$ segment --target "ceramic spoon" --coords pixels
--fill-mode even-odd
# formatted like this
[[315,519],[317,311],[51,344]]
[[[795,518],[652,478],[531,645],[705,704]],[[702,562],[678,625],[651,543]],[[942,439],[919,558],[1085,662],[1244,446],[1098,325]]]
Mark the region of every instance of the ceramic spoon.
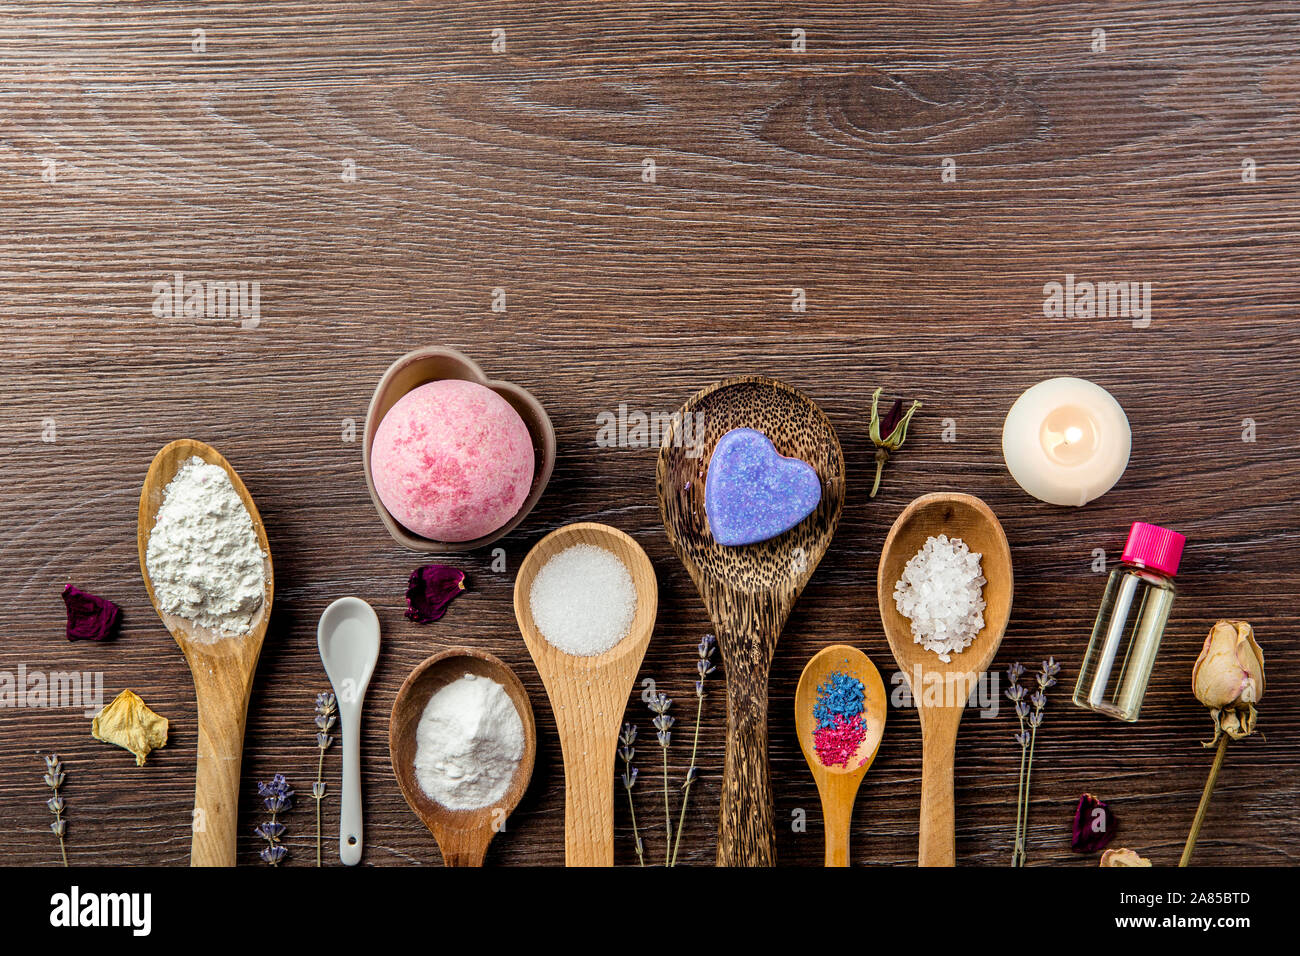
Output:
[[380,625],[376,613],[366,602],[354,597],[343,597],[327,607],[318,624],[318,649],[338,704],[343,756],[339,851],[341,862],[353,866],[361,860],[363,847],[363,825],[359,745],[361,715],[365,693],[380,651]]
[[[652,564],[639,545],[631,537],[611,527],[594,523],[576,523],[561,528],[544,537],[529,553],[520,568],[514,590],[515,612],[520,631],[544,684],[554,712],[564,760],[566,866],[612,866],[614,857],[613,829],[614,767],[618,736],[632,687],[652,634],[657,611],[657,582]],[[616,554],[629,570],[637,593],[637,608],[628,635],[606,653],[590,657],[574,656],[551,645],[533,623],[529,595],[535,575],[553,555],[579,544],[595,545]]]
[[[850,829],[854,802],[863,777],[873,762],[883,736],[888,703],[883,681],[875,665],[859,649],[843,644],[828,646],[814,656],[804,668],[795,695],[795,724],[799,742],[817,785],[822,804],[825,829],[825,867],[847,867],[849,863]],[[864,702],[866,733],[855,754],[842,766],[826,766],[817,753],[814,737],[817,726],[814,710],[818,697],[818,687],[838,670],[861,681],[864,686]]]
[[[883,547],[878,570],[878,602],[884,629],[898,667],[907,677],[920,720],[923,739],[922,797],[919,836],[919,864],[923,866],[951,866],[955,864],[954,758],[958,727],[966,700],[978,677],[991,664],[1007,626],[1013,597],[1013,576],[1011,556],[1005,535],[994,513],[980,499],[964,494],[929,494],[916,499],[898,516]],[[980,552],[984,584],[985,624],[972,643],[946,663],[914,641],[909,620],[897,610],[893,592],[906,564],[931,537],[941,534],[962,539],[972,552]]]
[[[270,617],[274,587],[271,554],[260,514],[238,475],[222,455],[202,442],[182,439],[169,443],[157,453],[145,478],[139,505],[137,538],[140,566],[148,596],[187,660],[194,682],[198,708],[197,769],[191,857],[192,866],[231,866],[235,865],[237,811],[243,739],[253,678]],[[247,634],[236,636],[219,633],[159,610],[147,565],[147,546],[166,487],[182,465],[194,456],[224,469],[250,516],[259,545],[266,557],[264,566],[266,587],[262,602]]]
[[[826,551],[840,517],[844,495],[844,461],[838,438],[822,411],[808,398],[788,385],[764,377],[741,377],[717,383],[696,394],[684,405],[664,439],[657,467],[657,492],[668,539],[695,583],[714,626],[724,664],[727,689],[727,739],[717,857],[719,865],[775,865],[775,832],[768,760],[768,677],[777,639],[794,604]],[[717,545],[710,532],[704,506],[705,472],[711,451],[721,435],[740,426],[763,431],[783,456],[800,458],[812,465],[822,482],[822,498],[816,511],[783,535],[750,546],[732,547]],[[681,425],[699,421],[703,434],[687,435]]]
[[[536,731],[533,713],[524,686],[509,667],[490,653],[464,648],[450,648],[428,658],[414,669],[398,691],[391,714],[389,737],[391,763],[400,788],[409,806],[429,829],[438,843],[446,867],[481,867],[490,842],[522,798],[532,774],[536,750]],[[523,754],[505,793],[496,805],[474,810],[452,810],[434,801],[422,790],[415,775],[416,732],[425,708],[435,692],[468,673],[495,681],[506,689],[523,723],[525,740]]]

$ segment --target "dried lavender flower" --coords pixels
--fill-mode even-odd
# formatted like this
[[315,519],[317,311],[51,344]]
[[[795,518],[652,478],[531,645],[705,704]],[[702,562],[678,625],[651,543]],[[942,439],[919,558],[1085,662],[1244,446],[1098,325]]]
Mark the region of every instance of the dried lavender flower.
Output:
[[289,852],[280,841],[285,829],[283,824],[277,819],[278,814],[291,809],[294,793],[283,774],[275,774],[269,784],[258,781],[258,792],[266,809],[271,814],[271,819],[254,828],[254,832],[267,841],[268,845],[260,851],[262,861],[274,866],[278,865]]
[[46,805],[55,818],[50,825],[51,831],[59,840],[63,866],[68,867],[65,838],[67,829],[66,821],[62,815],[66,805],[59,789],[65,780],[65,775],[61,761],[57,755],[51,754],[44,758],[46,769],[43,780],[47,787],[54,791],[53,796],[47,800]]
[[619,738],[619,745],[618,753],[624,764],[624,771],[622,775],[622,782],[627,793],[635,846],[640,865],[645,866],[642,840],[639,834],[636,820],[634,803],[631,791],[637,780],[638,770],[632,763],[635,755],[635,744],[637,737],[637,728],[635,724],[625,723]]
[[326,786],[323,780],[323,763],[325,752],[331,745],[334,739],[330,733],[337,721],[337,702],[334,693],[323,692],[316,695],[314,724],[317,729],[316,740],[318,751],[318,769],[317,778],[312,788],[312,793],[316,806],[317,866],[322,866],[322,843],[321,802],[326,793]]

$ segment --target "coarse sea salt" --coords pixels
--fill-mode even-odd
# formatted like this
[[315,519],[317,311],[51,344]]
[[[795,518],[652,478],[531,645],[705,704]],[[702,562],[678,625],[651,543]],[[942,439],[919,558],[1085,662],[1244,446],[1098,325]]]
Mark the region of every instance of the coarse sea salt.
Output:
[[908,562],[895,588],[894,597],[898,611],[910,620],[914,642],[938,654],[940,661],[951,662],[951,654],[960,652],[969,646],[984,626],[982,589],[987,580],[982,576],[981,554],[970,551],[962,539],[942,535],[929,537],[921,549]]
[[578,544],[555,554],[538,571],[531,586],[529,598],[533,621],[545,639],[561,651],[576,656],[596,656],[611,649],[627,636],[637,609],[637,597],[634,582],[625,564],[610,551],[590,544]]

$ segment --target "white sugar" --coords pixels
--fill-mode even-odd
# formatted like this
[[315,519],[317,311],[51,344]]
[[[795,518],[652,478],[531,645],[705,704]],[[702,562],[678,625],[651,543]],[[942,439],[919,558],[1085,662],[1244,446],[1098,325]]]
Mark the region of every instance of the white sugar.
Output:
[[982,574],[981,554],[972,552],[960,538],[950,539],[942,534],[928,539],[920,550],[908,562],[895,588],[894,597],[898,611],[910,619],[914,641],[926,649],[937,653],[941,661],[950,662],[952,653],[959,653],[969,646],[984,626],[982,589],[986,581]]
[[624,563],[610,551],[593,545],[579,543],[551,557],[536,574],[530,590],[530,607],[534,623],[547,641],[560,650],[575,656],[596,656],[614,647],[628,634],[637,609],[637,595],[631,575]]

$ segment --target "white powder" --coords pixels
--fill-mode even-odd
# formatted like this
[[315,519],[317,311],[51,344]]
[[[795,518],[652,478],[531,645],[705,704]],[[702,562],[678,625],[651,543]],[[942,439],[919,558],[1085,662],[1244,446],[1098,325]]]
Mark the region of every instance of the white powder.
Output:
[[225,471],[220,466],[209,464],[196,456],[184,463],[167,486],[147,545],[146,565],[159,608],[206,628],[234,635],[246,634],[263,601],[265,586],[264,552],[260,548],[250,515]]
[[530,591],[530,609],[535,624],[547,641],[560,650],[576,656],[595,656],[606,652],[627,636],[637,609],[637,595],[631,575],[624,563],[610,551],[590,544],[579,544],[566,549],[550,558],[535,576]]
[[452,810],[470,810],[493,806],[506,793],[524,751],[524,731],[522,719],[504,687],[491,679],[468,673],[433,693],[419,720],[414,765],[419,786],[432,800]]
[[950,662],[952,653],[959,653],[969,646],[984,626],[982,588],[986,581],[982,574],[981,553],[972,553],[960,538],[950,539],[942,534],[928,539],[920,550],[908,562],[895,588],[894,597],[898,611],[910,619],[914,640],[926,649],[937,653],[941,661]]

